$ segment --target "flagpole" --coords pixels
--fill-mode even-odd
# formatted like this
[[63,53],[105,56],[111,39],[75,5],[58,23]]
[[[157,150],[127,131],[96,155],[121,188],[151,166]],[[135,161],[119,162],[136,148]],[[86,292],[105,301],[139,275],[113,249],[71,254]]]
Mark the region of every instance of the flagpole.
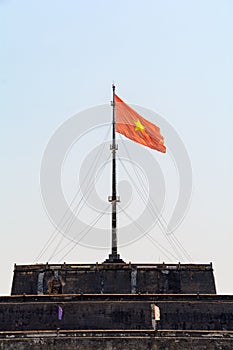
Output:
[[112,205],[112,250],[110,255],[109,256],[109,261],[113,262],[115,261],[119,261],[120,259],[120,255],[118,254],[117,239],[117,202],[119,201],[119,197],[117,196],[116,183],[116,153],[117,149],[116,138],[116,123],[115,102],[115,86],[113,83],[112,88],[113,92],[112,111],[112,144],[110,148],[111,148],[112,154],[112,195],[109,199]]

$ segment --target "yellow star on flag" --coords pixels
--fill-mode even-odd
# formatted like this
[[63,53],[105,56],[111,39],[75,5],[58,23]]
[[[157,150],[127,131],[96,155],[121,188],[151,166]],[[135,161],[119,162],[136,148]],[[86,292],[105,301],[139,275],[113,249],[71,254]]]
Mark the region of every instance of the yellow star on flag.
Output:
[[144,125],[142,125],[139,119],[136,121],[134,121],[135,127],[135,131],[141,131],[143,134],[145,129]]

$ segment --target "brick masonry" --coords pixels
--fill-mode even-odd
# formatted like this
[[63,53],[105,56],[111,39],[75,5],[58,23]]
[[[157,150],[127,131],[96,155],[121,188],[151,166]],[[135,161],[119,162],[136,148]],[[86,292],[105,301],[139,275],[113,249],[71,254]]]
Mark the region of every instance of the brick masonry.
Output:
[[[0,350],[29,350],[58,350],[62,349],[97,350],[196,350],[233,350],[233,296],[225,296],[217,295],[216,291],[212,265],[176,264],[134,264],[128,263],[111,264],[105,263],[84,265],[51,265],[45,264],[15,266],[12,288],[12,295],[7,297],[0,297]],[[160,313],[160,320],[155,322],[153,311],[155,305],[159,307]]]

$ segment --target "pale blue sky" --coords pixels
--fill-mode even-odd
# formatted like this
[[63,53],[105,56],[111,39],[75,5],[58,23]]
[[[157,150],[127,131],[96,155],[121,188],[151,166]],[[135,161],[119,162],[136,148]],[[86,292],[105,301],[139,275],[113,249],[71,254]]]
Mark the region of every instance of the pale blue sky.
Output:
[[[114,79],[120,96],[130,103],[146,107],[163,115],[174,127],[182,138],[191,159],[194,178],[194,191],[189,213],[177,232],[178,237],[197,262],[213,262],[215,270],[218,291],[222,293],[233,293],[233,280],[228,278],[233,267],[232,203],[233,193],[232,189],[233,109],[233,2],[229,0],[193,0],[99,1],[60,1],[0,0],[0,70],[1,162],[1,235],[0,258],[0,293],[9,294],[13,263],[29,263],[33,261],[53,229],[41,203],[39,181],[40,165],[44,150],[51,136],[61,123],[77,112],[93,106],[108,103],[111,97],[111,84]],[[157,260],[149,241],[140,242],[122,250],[124,257],[131,261]],[[69,259],[81,261],[102,261],[106,256],[106,252],[80,248]],[[140,249],[143,243],[146,250]]]

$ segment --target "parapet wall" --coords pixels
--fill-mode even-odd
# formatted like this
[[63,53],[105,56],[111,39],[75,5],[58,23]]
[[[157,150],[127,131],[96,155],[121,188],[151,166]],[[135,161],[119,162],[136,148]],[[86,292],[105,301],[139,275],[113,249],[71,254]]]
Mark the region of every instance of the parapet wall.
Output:
[[[70,350],[78,349],[83,350],[126,350],[130,349],[139,350],[233,350],[233,296],[226,296],[216,295],[214,276],[211,264],[196,265],[192,264],[149,264],[101,263],[103,264],[55,265],[44,264],[15,266],[12,288],[12,295],[7,297],[0,297],[0,350],[23,350],[27,349],[40,350],[62,350],[66,348]],[[156,315],[159,307],[160,318]]]
[[15,337],[11,334],[9,334],[8,338],[0,338],[0,346],[1,350],[23,350],[27,349],[40,350],[62,350],[66,349],[73,350],[79,349],[80,350],[127,350],[131,349],[136,350],[205,350],[232,350],[233,346],[233,341],[229,334],[205,334],[201,333],[197,336],[190,334],[181,335],[177,334],[162,334],[160,333],[143,336],[124,333],[120,334],[106,334],[106,333],[95,335],[84,334],[80,335],[76,334],[65,335],[61,332],[54,332],[54,334],[42,334],[38,333]]
[[51,265],[47,264],[43,265],[16,265],[15,267],[12,288],[12,295],[19,294],[76,294],[80,293],[97,294],[110,293],[133,294],[137,293],[180,294],[196,293],[205,294],[215,294],[216,292],[212,264],[201,265],[187,264],[111,264],[102,263],[104,264],[80,265]]
[[[154,317],[152,312],[154,305],[160,307],[160,321],[157,321],[156,329],[173,330],[233,330],[233,298],[213,296],[196,295],[180,295],[174,296],[168,295],[160,298],[159,295],[143,295],[127,296],[103,295],[102,298],[94,296],[74,296],[70,295],[64,296],[59,295],[57,296],[34,296],[0,298],[0,331],[6,331],[47,330],[53,330],[58,328],[64,330],[152,330],[154,326]],[[59,320],[59,307],[62,311],[62,315]]]

